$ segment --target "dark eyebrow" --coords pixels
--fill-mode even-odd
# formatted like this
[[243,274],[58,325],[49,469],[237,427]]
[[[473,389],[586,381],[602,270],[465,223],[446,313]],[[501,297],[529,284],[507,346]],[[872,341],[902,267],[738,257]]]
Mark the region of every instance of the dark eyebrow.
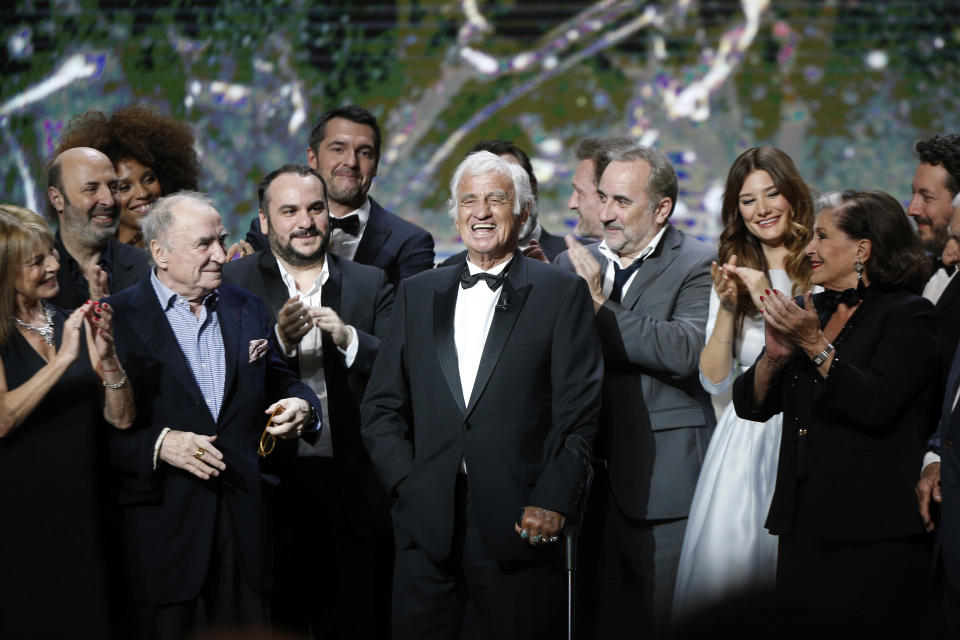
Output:
[[326,207],[326,201],[322,199],[318,199],[310,204],[307,209],[312,209],[318,207],[316,206],[320,206],[325,209]]

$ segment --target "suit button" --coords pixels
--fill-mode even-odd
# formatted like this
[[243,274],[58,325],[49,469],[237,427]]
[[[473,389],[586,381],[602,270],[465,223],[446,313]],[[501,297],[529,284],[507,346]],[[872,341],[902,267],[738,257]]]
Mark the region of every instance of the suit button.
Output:
[[461,429],[464,431],[468,431],[471,429],[471,425],[467,422],[465,422],[461,425]]
[[951,449],[952,447],[952,441],[950,440],[946,440],[943,445],[945,449]]

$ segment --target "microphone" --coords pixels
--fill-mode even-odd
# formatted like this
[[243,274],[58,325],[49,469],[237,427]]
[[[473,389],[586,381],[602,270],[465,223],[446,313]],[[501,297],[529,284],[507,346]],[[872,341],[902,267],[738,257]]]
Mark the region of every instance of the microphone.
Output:
[[495,308],[500,311],[508,311],[510,303],[508,292],[504,291],[501,296]]

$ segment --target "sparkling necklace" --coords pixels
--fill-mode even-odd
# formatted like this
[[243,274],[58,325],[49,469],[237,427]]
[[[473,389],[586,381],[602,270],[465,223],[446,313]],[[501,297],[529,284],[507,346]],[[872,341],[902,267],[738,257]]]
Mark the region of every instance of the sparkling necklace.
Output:
[[52,307],[45,302],[41,302],[45,317],[45,325],[41,327],[37,327],[22,321],[14,315],[12,318],[17,325],[35,333],[39,334],[48,345],[53,346],[54,342],[54,334],[53,311]]

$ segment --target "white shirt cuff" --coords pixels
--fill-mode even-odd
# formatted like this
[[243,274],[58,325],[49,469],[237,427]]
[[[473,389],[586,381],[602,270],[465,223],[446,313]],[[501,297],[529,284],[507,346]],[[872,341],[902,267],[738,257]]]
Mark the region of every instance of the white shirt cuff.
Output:
[[275,325],[275,333],[277,340],[277,344],[281,351],[287,358],[291,358],[297,355],[297,350],[298,346],[294,345],[292,348],[288,348],[285,344],[281,337],[279,332],[278,325]]
[[926,468],[930,464],[936,462],[940,462],[941,458],[938,454],[932,451],[929,451],[925,453],[923,460],[922,470]]
[[351,325],[347,325],[346,327],[351,333],[351,339],[346,350],[341,349],[337,347],[339,352],[344,355],[346,368],[350,368],[355,360],[358,350],[358,337],[355,328]]
[[153,456],[153,470],[156,470],[158,465],[159,459],[159,455],[163,440],[167,434],[171,429],[170,427],[164,427],[160,433],[155,443],[154,451]]

